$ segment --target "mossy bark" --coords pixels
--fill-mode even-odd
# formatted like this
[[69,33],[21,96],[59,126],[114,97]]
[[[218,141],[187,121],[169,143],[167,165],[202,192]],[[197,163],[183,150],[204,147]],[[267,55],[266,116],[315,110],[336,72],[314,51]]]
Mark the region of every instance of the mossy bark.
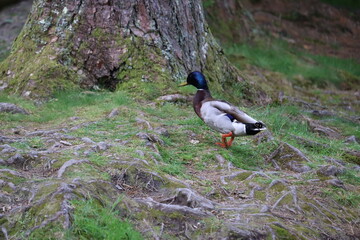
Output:
[[148,83],[153,84],[160,92],[175,86],[177,81],[184,80],[189,72],[197,70],[205,73],[216,90],[222,90],[225,84],[235,85],[240,82],[249,100],[253,98],[254,92],[243,76],[228,62],[212,35],[204,18],[201,0],[172,1],[168,0],[162,1],[158,0],[122,1],[118,0],[84,1],[54,0],[56,1],[35,0],[30,16],[21,33],[14,43],[12,53],[0,66],[0,76],[7,85],[8,91],[34,97],[41,97],[48,96],[57,89],[72,88],[78,86],[86,88],[104,87],[112,90],[131,87]]

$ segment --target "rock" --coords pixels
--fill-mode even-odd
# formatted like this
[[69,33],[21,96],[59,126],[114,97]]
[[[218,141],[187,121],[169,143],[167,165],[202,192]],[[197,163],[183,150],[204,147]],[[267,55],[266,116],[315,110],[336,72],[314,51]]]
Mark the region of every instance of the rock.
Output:
[[26,159],[20,154],[18,153],[8,159],[7,162],[8,165],[14,165],[22,168],[24,164],[26,161]]
[[24,109],[14,104],[10,103],[0,103],[0,112],[5,112],[15,114],[23,114],[28,115],[29,113]]
[[0,149],[2,149],[0,153],[3,154],[14,152],[18,151],[17,150],[17,149],[7,144],[3,144],[5,145],[0,145]]
[[230,225],[228,226],[229,230],[228,237],[224,239],[266,239],[266,233],[258,230],[250,229],[244,229],[240,228],[245,226],[243,226]]
[[360,172],[360,166],[355,166],[351,168],[354,170]]
[[162,127],[158,127],[154,129],[154,132],[160,135],[165,137],[169,137],[170,135],[167,129]]
[[273,153],[271,153],[267,160],[272,162],[275,168],[279,169],[282,167],[284,167],[296,172],[300,171],[300,172],[309,170],[304,164],[304,162],[310,162],[310,160],[298,149],[291,145],[287,143],[283,142]]
[[335,114],[330,111],[326,110],[313,110],[311,113],[316,116],[321,117],[325,117],[334,116]]
[[2,84],[0,87],[0,92],[7,88],[8,87],[8,83],[4,82],[5,83],[1,82],[0,84]]
[[330,157],[325,156],[324,159],[328,162],[334,164],[335,164],[341,167],[341,166],[345,166],[345,162],[341,160],[332,158]]
[[136,136],[142,139],[146,140],[150,142],[157,143],[161,145],[164,145],[165,144],[164,141],[160,139],[157,135],[143,132],[140,132],[136,134]]
[[274,139],[274,138],[270,131],[264,131],[254,136],[254,141],[259,145],[260,143],[273,141]]
[[214,204],[209,200],[198,194],[192,190],[191,190],[187,188],[178,188],[176,194],[173,198],[172,197],[171,204],[181,205],[193,208],[203,208],[209,210],[215,209],[214,208]]
[[73,145],[69,142],[61,140],[60,143],[66,146],[71,146]]
[[80,117],[74,116],[72,117],[70,117],[69,120],[71,121],[75,121],[80,119]]
[[109,115],[106,117],[110,119],[115,117],[119,115],[120,112],[118,108],[114,108],[109,114]]
[[317,142],[306,139],[295,135],[291,135],[291,137],[292,137],[296,140],[298,144],[300,144],[305,147],[308,148],[314,149],[317,148],[326,148],[330,147],[330,146],[326,144],[322,144]]
[[99,152],[104,151],[111,147],[111,145],[105,142],[100,142],[96,144],[97,145],[92,146],[92,148],[95,152]]
[[159,101],[176,102],[186,102],[191,101],[191,99],[193,98],[189,97],[179,94],[169,94],[171,95],[166,95],[158,97],[157,100]]
[[[15,142],[17,141],[13,139],[5,136],[0,136],[0,143],[10,143]],[[0,146],[1,148],[1,144]]]
[[358,143],[358,142],[357,138],[353,135],[345,139],[345,143]]
[[336,130],[329,127],[322,126],[322,125],[318,123],[315,120],[309,119],[308,118],[306,119],[309,127],[310,127],[311,131],[319,134],[320,135],[328,137],[334,139],[339,139],[341,138],[341,134]]
[[12,201],[11,197],[6,194],[0,193],[0,202],[3,204],[8,204],[12,202]]
[[148,121],[145,120],[140,118],[136,118],[135,121],[136,119],[137,124],[146,128],[149,130],[152,130],[153,129],[151,125]]
[[88,137],[84,137],[80,139],[82,140],[82,141],[86,143],[93,144],[95,144],[95,142],[89,138]]
[[336,176],[343,173],[345,171],[344,168],[345,167],[337,167],[333,165],[327,165],[323,166],[319,166],[321,167],[317,170],[317,174],[319,175],[328,176]]
[[0,159],[0,165],[7,165],[6,161],[5,161],[2,159]]
[[286,164],[287,168],[295,172],[301,173],[311,171],[311,167],[308,166],[303,163],[300,163],[296,161],[291,161]]
[[341,180],[337,179],[333,178],[335,179],[332,179],[326,180],[326,184],[327,183],[331,185],[337,187],[346,189],[345,188],[344,184]]

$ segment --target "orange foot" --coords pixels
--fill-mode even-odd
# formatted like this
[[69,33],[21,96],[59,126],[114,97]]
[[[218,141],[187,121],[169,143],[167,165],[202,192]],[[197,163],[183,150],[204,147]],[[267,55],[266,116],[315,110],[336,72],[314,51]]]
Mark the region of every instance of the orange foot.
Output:
[[[222,142],[217,142],[216,145],[217,145],[224,148],[229,148],[232,144],[233,141],[235,137],[232,133],[232,132],[227,133],[229,134],[222,134]],[[231,137],[231,138],[228,142],[226,139],[227,137]]]

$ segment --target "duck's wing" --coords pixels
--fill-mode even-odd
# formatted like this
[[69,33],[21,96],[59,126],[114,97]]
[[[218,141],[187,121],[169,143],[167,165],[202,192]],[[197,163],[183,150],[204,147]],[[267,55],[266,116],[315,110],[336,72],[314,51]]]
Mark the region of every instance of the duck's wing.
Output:
[[239,109],[235,106],[225,101],[218,100],[214,100],[212,101],[211,102],[211,106],[218,109],[218,110],[227,114],[229,114],[235,118],[238,121],[242,123],[254,123],[259,122],[248,115],[244,112]]

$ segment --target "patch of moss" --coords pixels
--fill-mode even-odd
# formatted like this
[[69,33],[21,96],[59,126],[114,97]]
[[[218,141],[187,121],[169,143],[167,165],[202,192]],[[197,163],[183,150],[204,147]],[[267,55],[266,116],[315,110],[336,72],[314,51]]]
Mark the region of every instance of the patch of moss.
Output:
[[344,154],[343,152],[342,158],[346,161],[352,163],[356,163],[354,164],[360,165],[360,154],[358,151],[357,153],[345,152]]
[[19,36],[14,44],[14,49],[11,55],[7,59],[0,63],[0,76],[8,82],[9,86],[7,90],[17,94],[24,94],[25,96],[38,97],[46,97],[59,90],[70,89],[76,88],[79,80],[77,74],[68,68],[58,62],[54,48],[57,48],[53,45],[49,44],[39,47],[35,41],[26,36]]
[[281,192],[285,190],[286,189],[286,185],[283,183],[279,181],[277,182],[271,186],[270,190],[272,190],[276,192]]
[[291,233],[287,230],[279,226],[273,224],[272,226],[271,224],[271,228],[275,231],[277,239],[291,240],[295,240],[299,239],[299,238]]
[[[63,227],[60,223],[56,222],[54,222],[44,226],[46,227],[39,228],[35,230],[31,233],[27,239],[32,240],[44,239],[51,240],[64,239],[65,237],[65,232]],[[62,218],[64,217],[59,217]]]
[[7,179],[5,180],[11,182],[15,184],[19,184],[27,181],[27,179],[25,178],[14,175],[10,172],[5,171],[1,171],[0,174],[1,179]]
[[172,81],[173,78],[167,68],[166,63],[159,49],[147,46],[143,39],[135,37],[132,38],[122,39],[121,44],[126,46],[127,49],[126,54],[122,55],[123,62],[117,72],[117,78],[120,82],[117,86],[117,90],[126,89],[131,89],[134,97],[148,99],[154,99],[159,96],[166,93],[169,89],[177,89],[175,82]]
[[244,172],[238,175],[237,175],[235,179],[238,180],[242,181],[249,177],[252,173],[251,171],[246,171],[248,172]]
[[255,191],[254,196],[254,198],[259,200],[264,201],[266,200],[266,192],[262,191]]

